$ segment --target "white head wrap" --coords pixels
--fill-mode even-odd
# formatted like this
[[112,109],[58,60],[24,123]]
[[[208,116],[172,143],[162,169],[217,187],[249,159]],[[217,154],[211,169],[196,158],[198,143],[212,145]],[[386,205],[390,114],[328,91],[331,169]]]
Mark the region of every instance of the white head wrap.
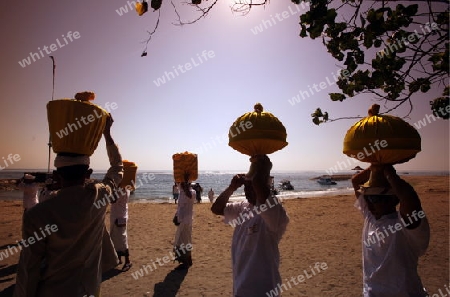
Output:
[[85,155],[79,156],[63,156],[57,155],[54,161],[54,165],[56,168],[69,166],[78,165],[88,165],[88,167],[90,163],[90,159],[89,156]]

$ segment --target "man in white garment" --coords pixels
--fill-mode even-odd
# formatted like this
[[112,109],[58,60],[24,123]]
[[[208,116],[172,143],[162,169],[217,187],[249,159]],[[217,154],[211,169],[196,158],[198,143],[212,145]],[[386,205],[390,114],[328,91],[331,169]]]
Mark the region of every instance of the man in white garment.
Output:
[[[250,173],[234,176],[228,188],[220,194],[213,204],[211,209],[214,214],[224,216],[224,222],[234,227],[231,249],[232,257],[233,283],[233,297],[261,297],[267,295],[282,282],[279,271],[280,257],[278,245],[286,229],[289,219],[283,206],[272,193],[270,187],[270,171],[273,165],[267,155],[259,155],[251,158]],[[243,184],[247,201],[230,203],[228,201],[231,195]]]
[[[55,197],[37,205],[25,213],[23,225],[25,239],[28,244],[23,247],[19,260],[14,297],[32,297],[62,296],[66,297],[99,296],[103,270],[106,266],[104,255],[106,249],[104,244],[106,232],[105,223],[106,205],[100,206],[99,201],[112,201],[123,175],[122,159],[117,146],[111,136],[110,130],[113,120],[109,116],[103,133],[110,162],[110,166],[102,182],[86,182],[92,171],[89,167],[89,157],[84,155],[58,154],[55,160],[55,166],[61,181],[61,188],[57,193]],[[117,258],[111,243],[113,258],[108,268],[117,265]]]
[[[399,177],[392,165],[370,165],[372,166],[353,176],[352,181],[357,200],[355,205],[362,213],[364,220],[362,236],[363,282],[363,297],[370,297],[382,296],[387,297],[428,297],[417,271],[419,257],[423,255],[427,249],[430,238],[430,230],[428,221],[422,208],[419,197],[411,185]],[[368,181],[372,170],[383,173],[378,178],[379,185],[375,187],[364,183]],[[399,209],[396,208],[399,203]]]
[[122,268],[122,272],[128,271],[132,266],[129,255],[129,251],[127,231],[128,217],[128,202],[130,194],[130,190],[120,187],[118,194],[118,198],[115,203],[111,204],[110,213],[110,233],[111,239],[114,245],[115,250],[119,259],[119,264],[122,264],[122,256],[125,262]]

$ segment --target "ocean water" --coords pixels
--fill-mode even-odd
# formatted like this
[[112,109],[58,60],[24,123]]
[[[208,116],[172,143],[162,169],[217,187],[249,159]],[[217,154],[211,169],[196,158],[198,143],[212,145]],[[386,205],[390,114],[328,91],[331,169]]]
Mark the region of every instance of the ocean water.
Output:
[[[317,181],[312,178],[324,175],[325,171],[322,170],[318,171],[270,172],[274,179],[275,189],[281,180],[289,180],[293,186],[295,190],[287,191],[279,191],[277,196],[284,199],[305,198],[310,198],[333,195],[346,194],[351,194],[353,190],[351,184],[351,180],[337,180],[335,185],[320,185]],[[166,171],[138,171],[136,181],[136,190],[130,198],[131,201],[141,202],[164,203],[173,203],[172,194],[173,176],[171,170]],[[209,201],[208,197],[208,191],[212,188],[216,197],[229,185],[232,178],[235,174],[243,172],[223,171],[199,171],[197,182],[203,187],[202,197],[202,201]],[[11,178],[20,178],[25,171],[32,172],[36,172],[40,170],[0,170],[0,179]],[[12,192],[0,192],[0,199],[20,199],[22,194],[18,191]],[[444,172],[414,171],[407,174],[416,175],[448,175],[448,172]],[[241,200],[245,198],[242,186],[232,195],[231,200]],[[98,172],[93,174],[92,178],[101,180],[106,172]],[[338,174],[353,174],[353,171],[343,171]]]
[[[349,180],[343,181],[338,181],[336,185],[332,186],[322,186],[310,178],[320,176],[324,172],[289,172],[279,173],[273,172],[274,182],[275,189],[281,180],[289,180],[293,186],[295,190],[287,191],[279,191],[278,196],[285,198],[311,197],[325,195],[330,195],[342,193],[351,193],[351,184]],[[156,202],[173,202],[172,195],[173,176],[171,171],[165,172],[138,172],[136,183],[137,188],[131,199],[136,200],[145,201],[150,199]],[[194,182],[198,182],[203,188],[202,197],[202,201],[209,201],[208,196],[208,190],[213,189],[216,198],[229,184],[235,174],[243,172],[204,171],[206,172],[199,172],[198,179]],[[232,195],[231,200],[240,200],[245,198],[244,193],[244,189],[242,186]]]

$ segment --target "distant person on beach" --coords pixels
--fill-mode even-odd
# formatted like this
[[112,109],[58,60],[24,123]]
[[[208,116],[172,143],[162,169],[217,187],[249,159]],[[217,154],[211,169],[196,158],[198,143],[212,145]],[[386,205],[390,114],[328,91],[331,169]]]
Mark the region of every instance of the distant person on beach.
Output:
[[128,212],[128,202],[130,194],[130,190],[124,188],[120,188],[118,193],[118,197],[115,203],[112,203],[110,209],[110,235],[119,260],[119,264],[122,264],[122,257],[124,257],[125,261],[123,266],[121,270],[124,272],[128,271],[132,266],[129,255],[128,238],[127,234]]
[[197,203],[201,203],[201,195],[203,191],[203,189],[198,182],[192,187],[194,189],[196,193],[196,197]]
[[180,194],[176,212],[173,221],[177,228],[175,236],[174,249],[174,254],[177,255],[176,259],[180,264],[176,269],[188,269],[192,264],[191,250],[185,250],[185,246],[192,246],[192,234],[193,212],[193,207],[195,196],[195,190],[193,190],[189,182],[182,182],[180,185]]
[[[289,219],[284,207],[272,193],[270,187],[270,172],[272,164],[269,158],[265,155],[250,157],[251,165],[248,175],[238,174],[233,177],[229,186],[220,194],[211,207],[211,211],[215,214],[224,216],[224,222],[234,226],[231,248],[233,279],[233,297],[260,297],[268,295],[270,291],[276,288],[282,281],[279,271],[280,255],[278,245],[286,229]],[[244,184],[244,190],[247,201],[228,203],[230,196]]]
[[34,207],[35,205],[39,203],[38,196],[39,187],[38,183],[35,182],[35,176],[30,174],[24,174],[23,178],[19,180],[19,182],[18,186],[19,190],[23,191],[23,205],[24,211],[27,211]]
[[[394,297],[424,297],[428,295],[423,286],[417,270],[418,258],[424,254],[428,247],[430,238],[430,231],[429,224],[421,205],[420,199],[411,185],[399,177],[392,165],[371,165],[370,167],[352,176],[352,182],[357,199],[355,206],[361,211],[364,218],[364,223],[362,235],[363,285],[363,297],[377,296]],[[372,170],[382,171],[387,181],[385,187],[370,187],[360,186],[368,180]],[[399,210],[395,209],[399,203]]]
[[[112,199],[123,176],[123,170],[122,159],[117,146],[111,136],[110,131],[113,120],[109,116],[103,133],[111,167],[108,170],[102,182],[86,182],[86,178],[93,172],[89,167],[90,159],[87,155],[57,154],[54,163],[61,181],[61,188],[53,198],[38,204],[24,214],[24,221],[23,225],[24,233],[29,245],[22,248],[18,265],[14,297],[31,296],[62,296],[67,297],[100,296],[100,286],[102,279],[102,273],[108,266],[113,269],[117,264],[118,260],[111,242],[109,238],[111,254],[105,245],[105,238],[107,234],[105,223],[106,206],[100,207],[96,203],[103,199]],[[45,231],[47,236],[42,241],[42,236],[36,238]],[[52,232],[48,232],[48,226],[52,226]],[[110,254],[114,258],[106,258]]]
[[212,188],[211,188],[208,193],[208,197],[211,203],[213,203],[214,199],[214,194],[215,194]]
[[179,197],[179,190],[178,186],[176,182],[174,182],[174,184],[172,188],[173,196],[173,197],[175,204],[176,204]]

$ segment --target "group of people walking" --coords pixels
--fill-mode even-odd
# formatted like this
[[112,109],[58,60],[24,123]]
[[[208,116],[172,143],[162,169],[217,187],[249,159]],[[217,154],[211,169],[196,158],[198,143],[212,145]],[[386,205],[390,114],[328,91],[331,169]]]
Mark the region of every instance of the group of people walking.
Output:
[[[418,260],[427,250],[430,238],[430,228],[418,196],[411,185],[399,177],[392,165],[378,165],[374,164],[351,177],[356,199],[355,207],[362,212],[364,220],[362,239],[363,289],[361,294],[365,297],[424,297],[429,296],[418,274]],[[233,279],[233,297],[260,297],[269,295],[282,281],[279,269],[281,255],[278,246],[289,222],[289,217],[284,207],[271,190],[269,181],[272,164],[266,154],[249,158],[251,163],[249,173],[235,175],[228,186],[217,198],[211,206],[212,213],[223,216],[225,222],[234,227],[231,245],[231,252]],[[192,229],[192,218],[186,221],[187,226],[177,227],[176,245],[191,243]],[[182,185],[183,191],[183,206],[179,205],[176,216],[183,212],[184,205],[188,205],[190,216],[192,213],[194,192],[188,183]],[[387,183],[382,187],[366,186],[372,171],[381,172]],[[230,196],[243,185],[247,201],[229,202]],[[188,268],[192,265],[192,256],[189,252],[188,260],[179,267]],[[179,235],[186,229],[186,238]]]
[[[105,140],[110,166],[102,181],[87,181],[91,173],[89,156],[58,153],[55,159],[56,174],[59,179],[60,189],[52,193],[50,198],[40,203],[26,204],[23,219],[23,238],[30,238],[48,225],[56,225],[58,231],[22,249],[19,261],[14,296],[65,296],[69,297],[100,296],[102,273],[117,266],[123,256],[125,263],[121,270],[126,271],[131,267],[128,248],[127,229],[129,191],[122,192],[119,187],[123,174],[122,156],[109,131],[113,121],[109,118],[103,133]],[[368,180],[375,164],[352,177],[357,201],[355,205],[364,216],[363,241],[394,226],[397,231],[370,245],[363,245],[363,297],[381,296],[386,297],[423,297],[427,295],[417,271],[418,259],[427,250],[430,234],[428,222],[417,195],[412,186],[398,176],[391,165],[381,166],[384,175],[389,184],[380,189],[361,186]],[[226,189],[213,201],[210,212],[224,217],[224,223],[235,222],[231,243],[231,255],[234,297],[263,297],[282,282],[279,270],[281,256],[278,246],[289,224],[289,217],[283,205],[274,194],[269,183],[272,163],[266,154],[250,157],[249,173],[235,175]],[[174,243],[175,254],[180,264],[176,269],[188,269],[193,265],[192,252],[184,247],[192,245],[193,206],[198,194],[187,180],[178,185],[177,208],[173,221],[177,227]],[[112,201],[110,221],[110,237],[105,226],[106,208],[97,202],[105,199]],[[229,197],[243,185],[246,201],[230,202]]]

